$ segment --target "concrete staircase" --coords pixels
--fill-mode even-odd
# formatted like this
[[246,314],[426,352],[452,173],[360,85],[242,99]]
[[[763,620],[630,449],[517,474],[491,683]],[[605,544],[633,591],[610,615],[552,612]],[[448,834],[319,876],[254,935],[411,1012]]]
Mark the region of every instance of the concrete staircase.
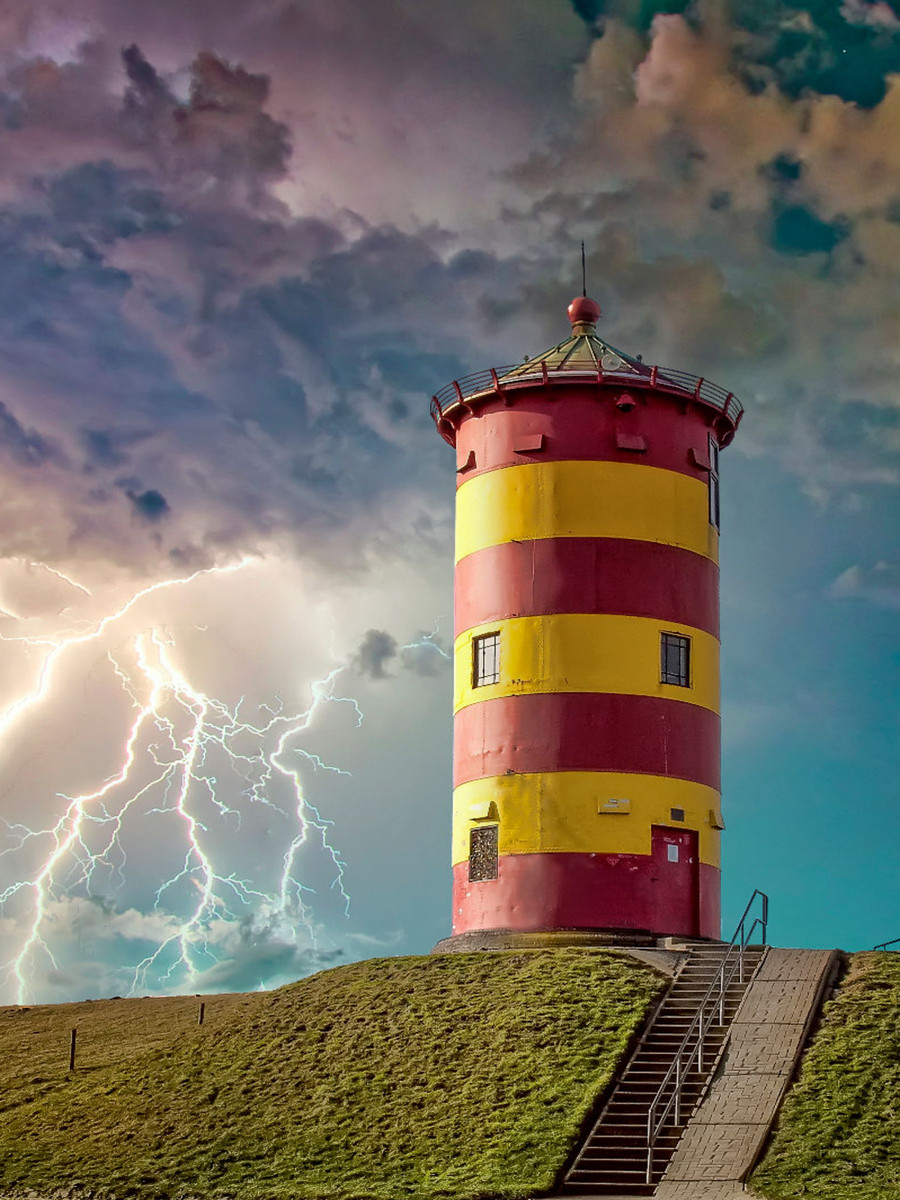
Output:
[[[715,982],[729,948],[723,944],[694,945],[615,1085],[600,1116],[579,1149],[562,1185],[561,1194],[628,1196],[652,1195],[713,1075],[726,1040],[732,1020],[766,949],[750,945],[743,950],[743,983],[736,976],[723,997],[723,1025],[715,1024],[704,1034],[702,1072],[695,1063],[683,1081],[677,1125],[674,1109],[655,1138],[651,1183],[647,1181],[648,1141],[648,1119],[651,1107],[711,985]],[[674,1089],[674,1078],[660,1099],[663,1109]],[[734,962],[738,950],[732,946],[728,966]]]

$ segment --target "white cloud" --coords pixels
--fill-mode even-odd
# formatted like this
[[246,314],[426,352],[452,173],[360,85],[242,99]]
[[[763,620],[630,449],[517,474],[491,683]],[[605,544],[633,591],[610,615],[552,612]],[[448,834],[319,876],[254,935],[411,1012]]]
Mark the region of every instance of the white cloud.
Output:
[[890,609],[900,609],[900,565],[879,560],[870,568],[857,563],[845,569],[827,588],[827,594],[835,598],[842,599],[852,598],[864,600],[878,607]]
[[844,0],[841,7],[841,14],[849,23],[859,25],[867,25],[888,30],[895,30],[900,29],[900,19],[890,6],[885,0]]

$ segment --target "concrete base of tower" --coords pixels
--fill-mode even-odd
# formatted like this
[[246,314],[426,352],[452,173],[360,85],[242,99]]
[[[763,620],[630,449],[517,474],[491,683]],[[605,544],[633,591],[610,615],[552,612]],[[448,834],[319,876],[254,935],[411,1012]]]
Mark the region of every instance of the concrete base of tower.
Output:
[[709,939],[680,939],[658,938],[646,931],[624,930],[580,930],[574,929],[535,932],[519,932],[507,930],[484,930],[455,935],[441,940],[430,950],[433,955],[462,953],[531,951],[553,949],[616,950],[649,965],[672,978],[685,960],[688,945],[713,944]]
[[470,882],[468,860],[457,864],[453,871],[453,936],[499,931],[542,935],[563,931],[596,932],[598,936],[646,938],[651,941],[664,936],[717,940],[720,935],[719,870],[707,864],[675,857],[669,863],[667,856],[588,853],[501,854],[497,879]]
[[560,929],[540,931],[495,930],[474,930],[444,938],[435,945],[431,953],[475,952],[485,950],[504,950],[574,948],[602,948],[626,946],[656,948],[657,938],[648,931],[622,930],[598,930]]

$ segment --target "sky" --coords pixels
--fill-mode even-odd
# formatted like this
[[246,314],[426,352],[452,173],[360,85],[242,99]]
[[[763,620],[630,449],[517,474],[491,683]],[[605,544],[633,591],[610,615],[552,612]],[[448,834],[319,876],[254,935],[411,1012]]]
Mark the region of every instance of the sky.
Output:
[[900,5],[893,0],[431,0],[156,0],[8,0],[0,16],[0,1004],[272,987],[334,963],[427,950],[449,931],[453,456],[429,420],[429,395],[457,375],[531,356],[564,337],[585,240],[589,289],[605,310],[600,335],[645,360],[712,378],[740,396],[747,416],[722,461],[724,925],[730,930],[754,886],[769,892],[775,944],[860,949],[900,935],[900,519]]

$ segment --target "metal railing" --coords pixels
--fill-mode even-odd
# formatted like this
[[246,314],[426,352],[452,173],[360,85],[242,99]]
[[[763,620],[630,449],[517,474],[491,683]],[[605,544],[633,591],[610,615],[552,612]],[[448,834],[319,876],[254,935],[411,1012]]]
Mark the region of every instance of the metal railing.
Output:
[[878,944],[873,947],[873,951],[883,950],[887,950],[888,947],[895,945],[900,944],[900,938],[897,938]]
[[493,392],[499,394],[522,385],[532,386],[537,382],[548,383],[555,380],[573,381],[578,375],[589,381],[601,383],[626,383],[633,387],[657,389],[702,402],[720,411],[737,426],[743,414],[743,406],[732,393],[706,379],[673,369],[637,364],[627,370],[587,369],[581,364],[550,369],[538,359],[529,364],[534,369],[523,372],[523,364],[485,369],[453,381],[434,394],[431,403],[431,415],[437,425],[447,410],[459,403],[465,404],[475,397],[483,397]]
[[[680,1125],[683,1087],[695,1063],[698,1074],[703,1072],[704,1040],[710,1027],[723,1027],[726,992],[737,976],[738,983],[744,983],[744,954],[755,931],[760,928],[762,937],[761,944],[766,945],[768,917],[768,895],[756,888],[747,904],[729,944],[723,955],[719,969],[700,1004],[696,1015],[650,1105],[647,1121],[647,1158],[646,1181],[649,1186],[652,1182],[654,1149],[657,1138],[671,1115],[675,1126]],[[759,897],[761,912],[748,924],[751,911]]]

